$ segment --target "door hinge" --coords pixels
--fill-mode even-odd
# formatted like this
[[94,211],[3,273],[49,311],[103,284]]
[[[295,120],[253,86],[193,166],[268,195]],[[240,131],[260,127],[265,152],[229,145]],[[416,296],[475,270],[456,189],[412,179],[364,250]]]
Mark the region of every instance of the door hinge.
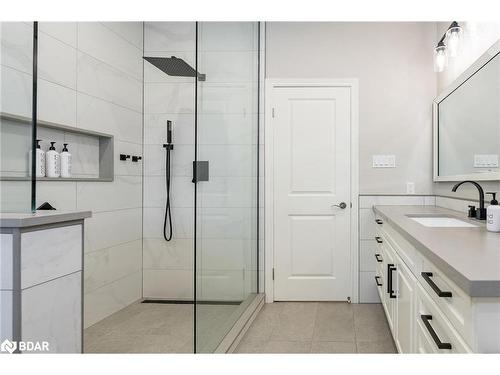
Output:
[[276,117],[275,116],[275,108],[272,108],[272,118]]
[[272,280],[275,280],[275,270],[273,267],[272,272]]
[[352,202],[350,202],[350,208],[352,208]]
[[351,298],[349,295],[347,298],[347,302],[350,303],[351,303]]

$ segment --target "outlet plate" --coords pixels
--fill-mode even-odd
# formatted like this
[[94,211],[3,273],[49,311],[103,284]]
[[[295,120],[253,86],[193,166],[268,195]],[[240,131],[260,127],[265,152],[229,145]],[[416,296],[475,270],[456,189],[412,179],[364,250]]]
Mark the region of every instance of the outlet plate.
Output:
[[395,168],[396,166],[396,156],[394,155],[372,155],[372,167],[375,168]]
[[498,168],[498,154],[475,154],[474,157],[474,168]]

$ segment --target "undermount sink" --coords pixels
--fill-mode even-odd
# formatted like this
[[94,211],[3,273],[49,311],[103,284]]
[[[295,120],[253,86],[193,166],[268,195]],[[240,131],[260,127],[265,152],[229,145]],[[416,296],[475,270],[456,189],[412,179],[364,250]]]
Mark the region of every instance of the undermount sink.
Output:
[[408,214],[406,216],[420,224],[427,227],[441,227],[445,228],[456,227],[478,227],[475,225],[456,218],[452,216],[442,215]]

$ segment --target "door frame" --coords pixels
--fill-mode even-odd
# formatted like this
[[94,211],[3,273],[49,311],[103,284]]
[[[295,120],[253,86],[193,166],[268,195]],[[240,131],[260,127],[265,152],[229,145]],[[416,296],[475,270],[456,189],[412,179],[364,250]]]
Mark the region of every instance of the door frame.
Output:
[[350,256],[351,302],[358,303],[359,299],[358,290],[359,275],[358,252],[359,243],[358,239],[359,223],[358,219],[359,171],[359,82],[357,78],[335,79],[265,79],[265,121],[264,125],[265,159],[264,167],[265,199],[264,211],[265,217],[265,261],[264,274],[266,303],[274,303],[274,289],[273,270],[275,262],[274,211],[274,132],[272,125],[272,119],[273,89],[277,87],[350,87],[351,99],[351,121],[350,136],[351,142],[350,147],[351,165],[350,174],[351,186],[350,199],[352,205],[350,223],[351,231],[350,242]]

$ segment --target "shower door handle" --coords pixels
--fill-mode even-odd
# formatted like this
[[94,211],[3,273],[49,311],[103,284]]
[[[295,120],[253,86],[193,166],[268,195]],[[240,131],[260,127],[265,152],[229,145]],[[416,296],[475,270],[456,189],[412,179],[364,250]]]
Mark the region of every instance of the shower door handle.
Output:
[[205,181],[209,181],[209,161],[193,161],[193,177],[192,182],[195,183]]

